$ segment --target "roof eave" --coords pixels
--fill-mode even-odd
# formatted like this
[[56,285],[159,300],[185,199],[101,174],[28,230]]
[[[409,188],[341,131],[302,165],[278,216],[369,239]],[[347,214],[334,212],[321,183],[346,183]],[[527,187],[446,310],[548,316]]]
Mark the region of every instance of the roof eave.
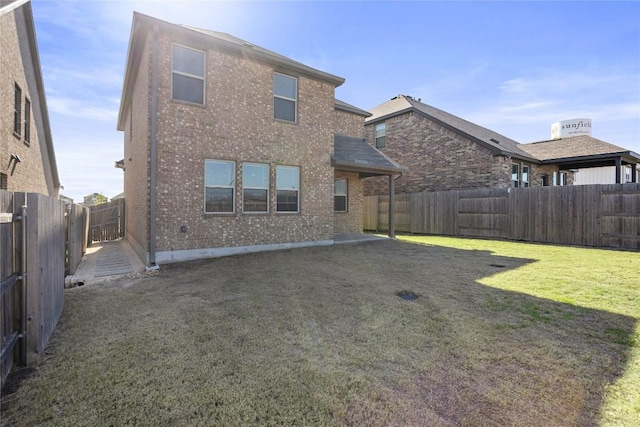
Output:
[[367,173],[377,175],[394,175],[403,173],[407,172],[407,169],[403,167],[388,167],[372,166],[364,164],[354,163],[341,161],[337,161],[332,155],[331,160],[331,165],[336,169],[344,171],[362,173]]
[[568,157],[564,157],[541,160],[540,163],[543,164],[568,163],[576,162],[593,161],[603,160],[610,159],[614,159],[619,157],[623,158],[624,157],[638,161],[640,161],[640,155],[632,151],[623,151],[625,152],[607,153],[603,154],[591,155]]
[[[59,191],[60,186],[60,182],[57,165],[47,105],[44,84],[35,31],[35,25],[33,17],[33,13],[30,0],[23,2],[15,2],[25,6],[25,15],[27,33],[29,41],[31,57],[34,67],[36,84],[43,122],[45,144],[49,160],[52,177],[53,188],[54,192]],[[9,7],[13,6],[16,3],[12,3]]]

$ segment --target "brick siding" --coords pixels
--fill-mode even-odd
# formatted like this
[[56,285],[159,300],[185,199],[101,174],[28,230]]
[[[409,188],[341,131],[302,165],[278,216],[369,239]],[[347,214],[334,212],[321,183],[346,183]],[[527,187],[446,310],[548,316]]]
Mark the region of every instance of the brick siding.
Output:
[[[43,128],[38,94],[36,90],[34,65],[31,60],[27,34],[24,22],[24,11],[22,6],[0,17],[0,173],[6,175],[8,191],[16,191],[33,192],[53,196],[57,195],[52,182],[47,182],[40,145]],[[17,82],[22,91],[21,104],[21,130],[19,135],[14,135],[14,87]],[[25,99],[29,99],[31,103],[30,119],[30,142],[25,142]],[[18,155],[21,162],[10,161],[12,155]]]
[[[386,120],[386,140],[385,147],[379,150],[409,170],[395,181],[395,190],[397,194],[427,191],[442,191],[481,188],[506,188],[511,186],[511,168],[512,160],[504,156],[495,156],[486,148],[442,126],[415,112],[408,112]],[[388,179],[381,177],[366,180],[364,186],[364,195],[388,195]],[[541,185],[541,175],[559,169],[552,166],[543,167],[518,160],[517,162],[531,165],[532,185]],[[375,147],[374,124],[365,125],[365,137],[368,143]]]

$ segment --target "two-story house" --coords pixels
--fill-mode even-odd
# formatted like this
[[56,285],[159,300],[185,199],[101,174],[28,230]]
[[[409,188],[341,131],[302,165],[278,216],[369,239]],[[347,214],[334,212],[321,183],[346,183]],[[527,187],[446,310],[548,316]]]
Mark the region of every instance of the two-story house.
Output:
[[[365,121],[367,142],[408,169],[396,182],[397,193],[411,193],[425,191],[444,191],[461,189],[522,187],[573,184],[578,170],[608,165],[616,166],[618,170],[625,165],[630,165],[629,170],[640,162],[640,157],[632,152],[589,136],[584,135],[529,144],[522,144],[505,136],[405,95],[399,95],[371,109],[371,115]],[[380,195],[387,191],[387,180],[373,179],[365,183],[365,195]],[[629,179],[635,181],[635,174]]]
[[134,14],[117,129],[124,131],[124,192],[127,200],[126,219],[128,240],[147,265],[247,252],[334,243],[335,234],[362,231],[362,179],[371,176],[396,176],[403,169],[364,141],[364,122],[367,112],[335,99],[335,88],[343,83],[344,79],[310,67],[258,46],[227,34],[173,24],[138,13]]
[[0,0],[0,189],[18,192],[32,192],[57,197],[60,185],[50,127],[44,87],[39,59],[31,2],[27,0],[18,0],[12,1]]

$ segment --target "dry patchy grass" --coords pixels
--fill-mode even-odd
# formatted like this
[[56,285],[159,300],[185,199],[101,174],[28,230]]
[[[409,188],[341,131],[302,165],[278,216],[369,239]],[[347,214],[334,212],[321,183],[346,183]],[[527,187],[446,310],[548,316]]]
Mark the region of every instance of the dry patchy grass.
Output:
[[[618,385],[637,348],[635,330],[638,318],[634,302],[625,303],[617,312],[581,303],[580,286],[563,292],[563,302],[533,290],[544,246],[511,247],[511,253],[500,254],[485,247],[461,247],[423,240],[421,245],[392,241],[246,255],[163,267],[159,274],[126,287],[116,282],[67,290],[65,311],[48,351],[50,356],[16,393],[3,399],[3,423],[21,425],[54,424],[81,425],[597,425],[603,420],[634,421],[633,401],[620,410],[604,404],[612,393],[626,391]],[[562,273],[578,285],[590,274],[588,269]],[[415,301],[404,301],[395,294],[407,290],[419,296]],[[508,286],[491,281],[506,275]],[[620,252],[621,259],[639,255]],[[627,297],[639,296],[630,288]]]

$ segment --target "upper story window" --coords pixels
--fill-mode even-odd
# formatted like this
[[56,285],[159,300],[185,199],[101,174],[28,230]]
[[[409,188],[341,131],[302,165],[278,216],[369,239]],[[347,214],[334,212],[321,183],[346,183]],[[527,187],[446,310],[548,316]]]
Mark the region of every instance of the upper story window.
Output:
[[384,123],[380,123],[375,125],[375,142],[376,148],[384,148],[386,143],[386,124]]
[[347,179],[334,179],[334,211],[339,212],[347,212],[347,193],[348,183]]
[[273,83],[274,105],[274,118],[296,123],[297,111],[297,79],[292,77],[277,73],[274,73]]
[[269,164],[243,163],[243,172],[242,176],[243,192],[243,212],[247,213],[264,213],[268,212],[269,198]]
[[235,162],[231,161],[211,160],[205,160],[205,213],[235,213]]
[[174,44],[172,47],[172,99],[204,105],[205,79],[205,53],[197,50]]
[[291,166],[276,166],[276,181],[277,203],[277,212],[299,212],[300,171],[299,167]]
[[21,134],[21,125],[22,91],[19,85],[15,82],[14,89],[14,124],[13,131],[15,135],[20,136]]
[[27,145],[30,141],[31,111],[31,103],[29,99],[25,97],[25,110],[24,115],[25,113],[24,124],[24,141]]

